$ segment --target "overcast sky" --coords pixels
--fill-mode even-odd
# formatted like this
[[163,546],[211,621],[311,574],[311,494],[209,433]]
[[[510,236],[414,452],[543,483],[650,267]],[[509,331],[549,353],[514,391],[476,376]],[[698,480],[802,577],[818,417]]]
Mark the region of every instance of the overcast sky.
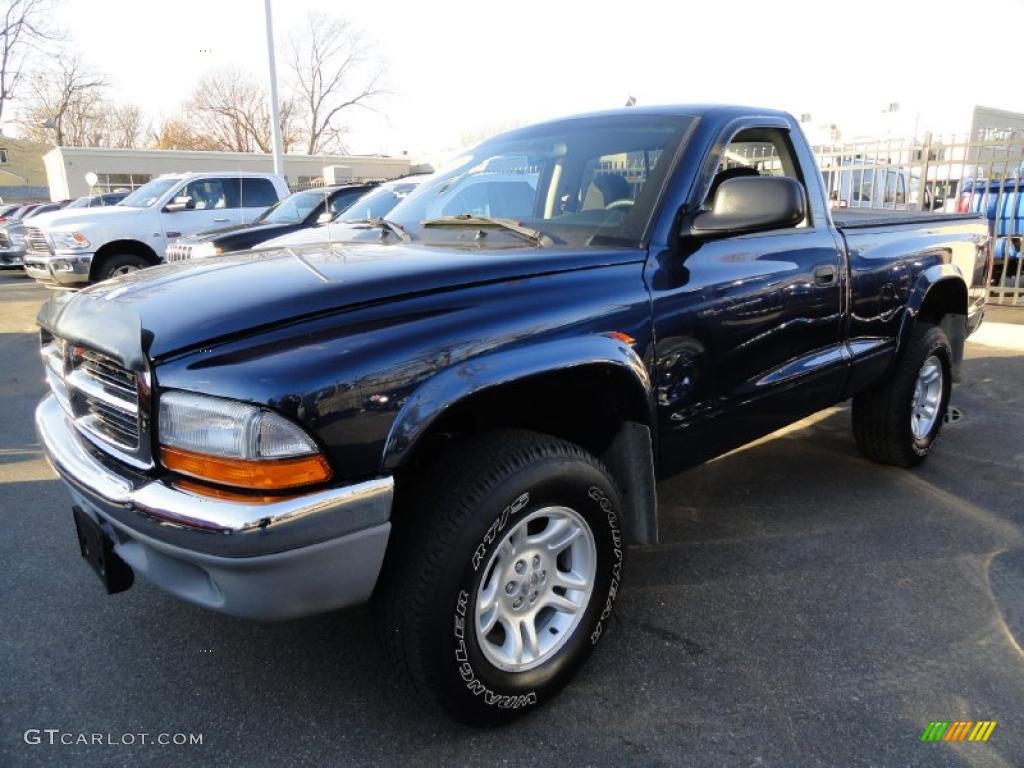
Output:
[[[279,42],[314,7],[353,19],[375,40],[386,63],[392,95],[376,103],[382,114],[353,113],[351,150],[433,156],[482,131],[581,111],[621,106],[631,94],[642,104],[714,101],[753,104],[812,114],[816,122],[839,122],[846,138],[858,133],[912,134],[914,125],[940,133],[963,129],[974,103],[1024,112],[1024,92],[1010,57],[1013,44],[996,44],[1003,29],[1012,41],[1024,27],[1024,0],[987,0],[983,3],[905,0],[782,2],[735,0],[725,2],[517,0],[508,4],[465,0],[326,2],[315,0],[274,0],[274,23]],[[138,103],[153,116],[174,114],[205,70],[231,64],[265,74],[266,56],[262,0],[176,0],[169,2],[126,0],[65,0],[60,19],[90,63],[109,74],[117,98]],[[893,101],[901,104],[898,115],[882,115],[882,108]]]

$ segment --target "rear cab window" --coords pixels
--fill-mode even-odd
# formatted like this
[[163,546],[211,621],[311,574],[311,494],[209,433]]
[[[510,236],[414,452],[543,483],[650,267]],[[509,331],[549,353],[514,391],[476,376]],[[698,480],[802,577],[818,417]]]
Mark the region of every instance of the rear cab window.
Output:
[[276,203],[279,199],[277,191],[272,182],[265,178],[243,177],[239,180],[232,180],[241,182],[241,199],[238,207],[264,209]]

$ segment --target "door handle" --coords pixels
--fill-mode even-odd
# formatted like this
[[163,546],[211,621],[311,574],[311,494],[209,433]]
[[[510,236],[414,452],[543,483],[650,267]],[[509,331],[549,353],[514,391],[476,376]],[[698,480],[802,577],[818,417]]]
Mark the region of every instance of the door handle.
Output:
[[833,265],[819,266],[815,269],[813,274],[815,283],[819,285],[829,285],[835,282],[836,276],[836,269]]
[[229,219],[227,218],[216,218],[212,221],[215,223],[225,223],[229,221]]

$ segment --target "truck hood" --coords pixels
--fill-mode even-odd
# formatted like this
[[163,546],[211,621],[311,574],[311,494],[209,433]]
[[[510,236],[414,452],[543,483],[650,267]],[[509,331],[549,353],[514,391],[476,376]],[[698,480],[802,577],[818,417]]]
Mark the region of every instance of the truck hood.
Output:
[[37,322],[58,336],[94,347],[139,370],[147,361],[294,320],[399,298],[404,295],[453,290],[458,287],[643,260],[645,252],[639,249],[522,247],[491,249],[428,246],[417,244],[352,244],[239,253],[217,259],[161,265],[100,283],[70,297],[57,296],[42,307]]
[[29,219],[25,222],[26,226],[39,228],[48,231],[55,229],[95,229],[102,226],[108,226],[118,221],[122,222],[147,210],[120,206],[107,206],[56,211],[40,215]]
[[239,233],[264,233],[269,239],[274,233],[283,231],[291,227],[299,226],[299,223],[246,223],[206,230],[198,233],[177,238],[174,242],[184,244],[196,244],[211,241],[216,241],[221,238]]

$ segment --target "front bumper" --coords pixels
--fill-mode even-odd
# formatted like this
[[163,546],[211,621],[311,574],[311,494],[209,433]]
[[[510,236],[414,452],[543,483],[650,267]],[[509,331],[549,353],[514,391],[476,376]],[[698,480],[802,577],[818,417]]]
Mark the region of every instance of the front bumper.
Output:
[[63,254],[52,254],[29,251],[23,257],[25,271],[36,280],[50,287],[58,287],[88,284],[93,253]]
[[319,613],[367,601],[376,583],[389,537],[393,480],[389,477],[264,503],[230,501],[192,494],[166,481],[135,474],[112,462],[82,440],[53,396],[48,394],[36,409],[36,428],[49,461],[69,487],[75,503],[96,520],[114,543],[114,551],[140,575],[184,600],[236,616],[272,620]]

